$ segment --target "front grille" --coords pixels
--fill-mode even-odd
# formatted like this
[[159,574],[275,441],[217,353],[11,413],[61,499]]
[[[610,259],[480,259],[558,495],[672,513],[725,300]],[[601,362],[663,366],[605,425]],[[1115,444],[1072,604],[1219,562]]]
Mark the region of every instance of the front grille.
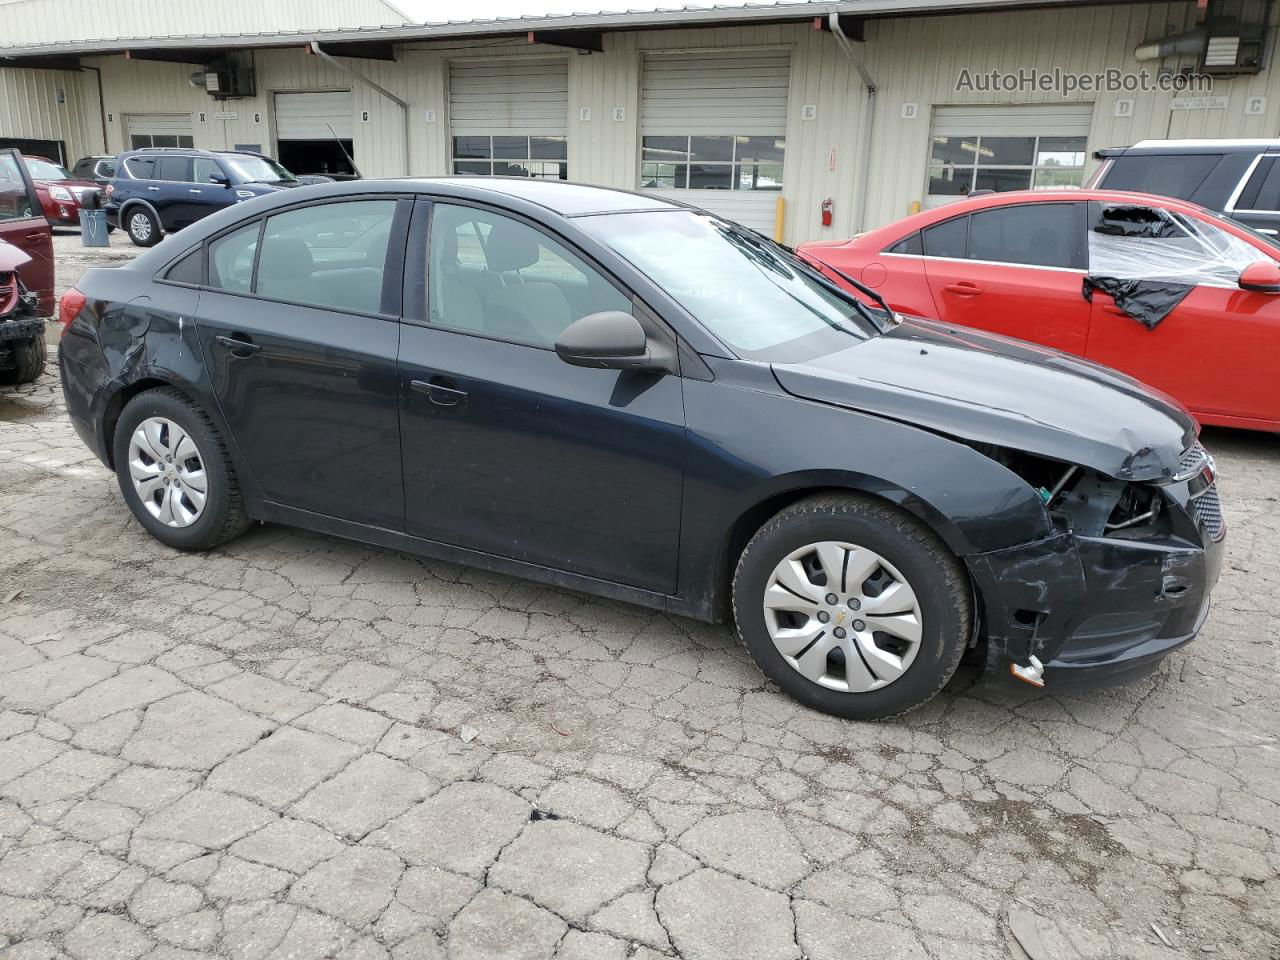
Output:
[[1191,501],[1191,511],[1197,522],[1202,527],[1213,541],[1221,540],[1225,533],[1225,522],[1222,515],[1216,484],[1210,486],[1199,496]]
[[1180,475],[1194,474],[1207,457],[1207,453],[1198,439],[1194,444],[1183,453],[1180,458]]

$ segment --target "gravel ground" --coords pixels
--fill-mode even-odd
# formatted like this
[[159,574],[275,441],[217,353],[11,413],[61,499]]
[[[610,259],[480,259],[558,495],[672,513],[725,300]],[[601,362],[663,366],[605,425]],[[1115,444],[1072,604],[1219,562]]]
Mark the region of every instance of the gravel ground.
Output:
[[[1212,430],[1204,438],[1220,464],[1230,552],[1204,635],[1142,684],[1075,697],[986,690],[964,673],[935,702],[901,722],[859,725],[811,713],[768,686],[726,630],[509,578],[265,525],[212,554],[186,555],[165,549],[133,524],[109,473],[83,450],[66,421],[55,375],[25,389],[0,388],[0,956],[6,960],[227,957],[261,960],[504,958],[747,960],[959,960],[1018,957],[1011,921],[1042,958],[1280,958],[1280,695],[1274,676],[1280,639],[1274,612],[1280,589],[1280,439]],[[64,283],[91,258],[60,237]]]

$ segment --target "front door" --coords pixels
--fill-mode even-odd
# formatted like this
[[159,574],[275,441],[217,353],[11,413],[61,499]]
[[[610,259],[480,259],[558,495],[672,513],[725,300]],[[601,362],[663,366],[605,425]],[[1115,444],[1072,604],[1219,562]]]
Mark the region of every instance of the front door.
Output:
[[1107,208],[1094,202],[1090,238],[1091,271],[1097,275],[1171,280],[1194,284],[1189,294],[1151,330],[1127,314],[1106,293],[1094,292],[1087,358],[1120,370],[1177,398],[1198,415],[1280,422],[1280,393],[1274,371],[1275,358],[1280,352],[1280,296],[1240,290],[1237,280],[1243,267],[1254,260],[1280,259],[1207,219],[1151,208],[1152,237],[1097,230],[1107,215]]
[[402,531],[404,511],[395,371],[399,332],[400,260],[393,251],[402,249],[411,201],[379,198],[315,204],[271,216],[215,238],[207,247],[208,286],[200,296],[198,324],[201,346],[220,408],[265,497],[272,502],[350,521]]
[[18,270],[19,275],[26,287],[38,294],[40,314],[51,317],[54,309],[53,297],[54,275],[51,229],[45,218],[33,185],[17,150],[0,148],[0,239],[24,251],[32,259]]
[[427,302],[419,323],[404,325],[399,370],[407,529],[413,534],[462,547],[662,593],[675,592],[685,442],[682,387],[678,376],[580,368],[562,362],[552,348],[558,334],[574,319],[603,310],[632,310],[630,298],[600,271],[563,244],[527,223],[477,207],[434,203],[431,214]]
[[938,315],[943,321],[1023,339],[1083,356],[1086,348],[1091,310],[1081,294],[1085,268],[1085,203],[1014,203],[951,219],[922,230],[925,271]]

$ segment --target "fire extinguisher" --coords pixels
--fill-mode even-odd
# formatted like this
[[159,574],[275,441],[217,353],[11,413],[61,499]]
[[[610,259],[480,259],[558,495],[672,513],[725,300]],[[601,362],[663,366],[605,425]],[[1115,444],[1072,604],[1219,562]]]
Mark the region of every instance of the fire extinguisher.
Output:
[[832,225],[833,211],[833,202],[832,198],[826,198],[821,205],[821,226],[828,227]]

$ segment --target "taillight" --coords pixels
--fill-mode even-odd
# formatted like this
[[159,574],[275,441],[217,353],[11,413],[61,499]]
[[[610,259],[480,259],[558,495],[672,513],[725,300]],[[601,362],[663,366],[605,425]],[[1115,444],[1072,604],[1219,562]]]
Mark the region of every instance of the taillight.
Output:
[[77,289],[73,287],[64,293],[59,303],[59,322],[62,328],[63,335],[82,310],[86,302],[86,296]]

